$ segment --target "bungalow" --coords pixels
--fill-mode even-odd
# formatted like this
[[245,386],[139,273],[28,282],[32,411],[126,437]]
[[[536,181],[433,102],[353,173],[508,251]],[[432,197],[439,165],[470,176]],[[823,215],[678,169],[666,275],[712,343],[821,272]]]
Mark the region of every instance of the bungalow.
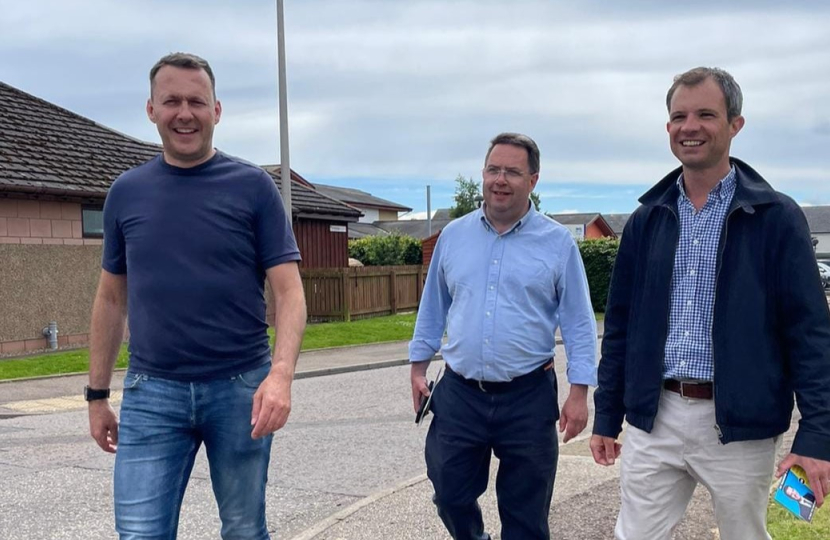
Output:
[[[58,323],[58,346],[87,343],[91,306],[99,275],[103,233],[102,220],[103,201],[110,185],[119,174],[157,155],[162,150],[159,145],[138,140],[0,82],[0,285],[0,355],[16,354],[46,347],[43,328],[53,321]],[[347,225],[358,220],[361,211],[318,193],[292,171],[292,203],[293,225],[303,258],[304,267],[344,267],[348,265]],[[279,185],[279,167],[268,171]]]

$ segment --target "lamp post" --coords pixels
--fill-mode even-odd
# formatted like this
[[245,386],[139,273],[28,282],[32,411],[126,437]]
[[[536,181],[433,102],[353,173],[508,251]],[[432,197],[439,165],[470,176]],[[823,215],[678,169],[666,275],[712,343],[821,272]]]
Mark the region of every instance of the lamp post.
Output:
[[291,172],[290,166],[287,109],[287,95],[285,49],[283,5],[283,0],[277,0],[278,51],[279,107],[280,141],[280,162],[281,194],[289,221],[292,222]]

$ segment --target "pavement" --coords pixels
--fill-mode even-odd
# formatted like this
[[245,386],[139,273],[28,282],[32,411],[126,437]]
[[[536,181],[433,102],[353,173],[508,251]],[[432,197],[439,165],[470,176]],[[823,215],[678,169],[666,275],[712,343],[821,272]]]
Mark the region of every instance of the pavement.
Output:
[[[448,539],[431,502],[431,485],[426,477],[421,453],[425,427],[411,427],[411,412],[407,412],[407,345],[406,341],[302,352],[298,360],[295,393],[316,381],[322,386],[318,396],[304,404],[300,398],[282,438],[275,438],[276,456],[300,456],[269,475],[275,491],[268,501],[269,507],[282,506],[280,513],[269,515],[269,525],[277,520],[275,538],[294,540],[361,540]],[[28,450],[15,454],[15,444],[26,445],[28,423],[55,417],[60,424],[75,423],[58,437],[83,427],[85,405],[80,395],[87,375],[71,375],[0,383],[0,436],[8,435],[9,448],[0,437],[0,479],[0,539],[31,538],[109,538],[110,523],[99,524],[100,535],[91,534],[90,519],[101,521],[108,510],[99,508],[85,522],[79,514],[53,516],[43,499],[79,480],[39,474],[56,474],[38,463],[38,476],[29,475]],[[554,539],[611,539],[619,501],[619,466],[603,467],[594,464],[588,448],[589,428],[574,440],[560,446],[560,457],[550,521]],[[216,518],[209,491],[209,477],[198,464],[194,474],[205,482],[188,488],[183,515],[197,505],[200,512],[192,524],[183,517],[185,532],[180,538],[215,538]],[[674,540],[718,539],[708,493],[699,487]],[[498,512],[492,483],[480,500],[488,532],[498,540]],[[112,464],[85,456],[76,463],[84,476],[108,469]],[[112,503],[99,493],[94,501],[83,503],[83,511]],[[562,346],[558,346],[556,367],[560,382],[565,378]],[[317,429],[309,419],[309,412],[327,417],[326,429]],[[57,522],[67,523],[61,534],[43,533],[56,528],[28,521]],[[372,455],[361,445],[386,437],[391,441],[378,441],[379,453]],[[32,495],[30,478],[37,478],[49,485]],[[303,481],[290,487],[278,479],[293,474]],[[370,394],[388,392],[392,396],[378,403]],[[351,403],[358,404],[361,426],[352,416]],[[790,446],[794,428],[785,435],[782,452]],[[385,415],[392,415],[401,428],[390,427]],[[22,523],[33,533],[11,532]],[[113,403],[117,406],[121,392],[116,382]],[[39,517],[31,515],[39,504],[46,508]],[[387,381],[396,388],[379,388],[377,381]],[[210,533],[197,531],[207,522]],[[359,438],[349,439],[346,433],[359,433]],[[17,498],[24,502],[22,506],[8,500]],[[560,390],[560,404],[568,394]],[[46,446],[35,440],[32,448]],[[396,429],[407,431],[399,438]],[[492,474],[499,465],[494,459]],[[430,366],[431,376],[438,369]]]

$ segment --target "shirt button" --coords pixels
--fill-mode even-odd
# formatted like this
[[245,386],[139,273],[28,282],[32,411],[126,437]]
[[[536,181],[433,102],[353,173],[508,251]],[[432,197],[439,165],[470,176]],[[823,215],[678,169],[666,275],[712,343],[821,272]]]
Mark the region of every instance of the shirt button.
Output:
[[498,260],[496,259],[494,259],[493,262],[494,266],[496,264],[498,264]]
[[686,364],[686,362],[685,361],[681,361],[679,364],[680,367],[684,367]]
[[484,342],[485,344],[489,344],[490,340],[489,339],[485,339]]
[[489,290],[492,290],[490,291],[494,290],[494,286],[491,285],[489,288]]
[[693,305],[693,301],[692,300],[688,300],[687,302],[687,306],[691,306]]
[[694,245],[698,245],[699,244],[699,240],[695,239],[693,242]]
[[696,275],[696,271],[693,269],[689,271],[689,275],[693,276]]
[[688,337],[690,334],[690,332],[689,331],[685,331],[684,334],[684,336]]
[[489,312],[486,312],[486,316],[489,317],[490,317],[491,313],[492,312],[487,311]]

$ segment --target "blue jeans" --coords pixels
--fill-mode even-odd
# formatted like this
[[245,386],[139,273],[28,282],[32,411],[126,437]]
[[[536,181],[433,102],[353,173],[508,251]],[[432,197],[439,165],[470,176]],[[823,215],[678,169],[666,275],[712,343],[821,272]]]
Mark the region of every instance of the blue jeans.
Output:
[[250,420],[254,393],[269,371],[270,363],[250,371],[225,379],[191,383],[157,378],[130,371],[125,376],[114,477],[115,524],[121,540],[172,540],[176,538],[182,500],[199,446],[205,444],[213,490],[217,501],[222,525],[222,539],[256,540],[269,539],[265,517],[265,491],[272,439],[272,435],[256,440],[252,440]]

